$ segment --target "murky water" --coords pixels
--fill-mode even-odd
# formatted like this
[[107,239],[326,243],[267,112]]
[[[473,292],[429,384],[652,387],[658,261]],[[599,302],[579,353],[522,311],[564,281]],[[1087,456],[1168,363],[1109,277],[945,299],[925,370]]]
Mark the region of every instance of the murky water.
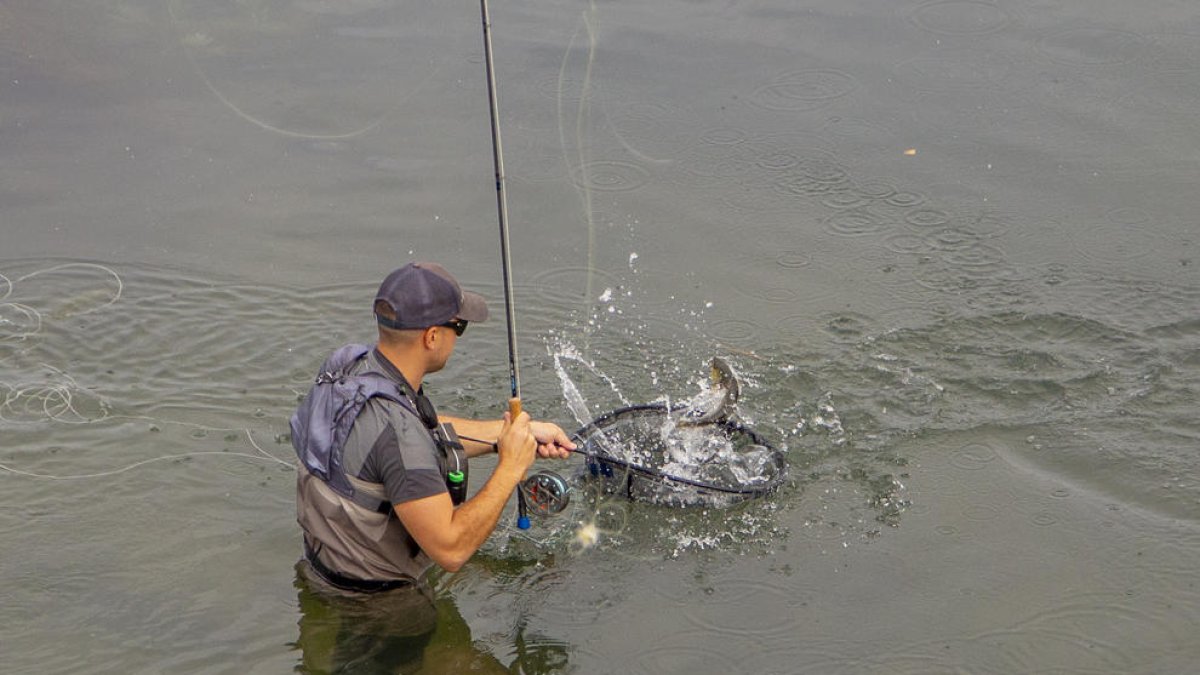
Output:
[[[1200,549],[1200,287],[1194,202],[1200,12],[1186,4],[1059,1],[737,2],[493,4],[526,407],[573,430],[581,414],[694,393],[712,355],[721,355],[743,376],[741,419],[788,454],[789,482],[770,497],[718,509],[673,509],[586,492],[563,514],[519,533],[513,513],[466,570],[438,581],[440,628],[426,656],[426,671],[853,673],[1189,673],[1200,654],[1196,562]],[[0,668],[5,672],[369,672],[355,659],[406,654],[370,619],[325,608],[294,585],[299,546],[286,420],[323,355],[343,341],[372,339],[368,300],[380,276],[410,257],[438,259],[499,307],[502,298],[478,5],[407,6],[373,0],[13,0],[0,7],[0,527]],[[447,370],[427,383],[443,410],[495,416],[507,395],[505,327],[499,320],[471,328]],[[553,358],[569,346],[585,366],[571,370],[579,401],[564,393]]]

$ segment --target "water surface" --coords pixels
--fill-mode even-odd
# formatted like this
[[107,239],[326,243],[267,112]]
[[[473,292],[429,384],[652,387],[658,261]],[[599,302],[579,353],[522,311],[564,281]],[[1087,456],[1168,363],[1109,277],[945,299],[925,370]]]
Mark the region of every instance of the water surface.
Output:
[[[1194,201],[1200,14],[1181,3],[962,0],[817,2],[801,8],[781,1],[618,2],[493,6],[526,408],[573,429],[579,423],[555,371],[555,355],[578,355],[571,375],[594,415],[625,403],[690,396],[713,354],[728,359],[744,378],[741,418],[787,451],[791,480],[774,496],[721,509],[672,509],[587,494],[565,515],[519,534],[512,513],[467,569],[437,581],[442,622],[425,665],[432,672],[457,672],[468,665],[516,672],[979,673],[1159,673],[1191,670],[1200,618],[1194,561],[1200,552],[1199,287]],[[0,565],[5,583],[0,660],[4,672],[323,672],[347,665],[373,635],[352,635],[354,621],[315,609],[293,583],[299,548],[286,420],[324,354],[347,340],[372,340],[368,299],[382,275],[411,258],[438,259],[498,308],[503,302],[478,6],[333,0],[15,0],[0,10]],[[505,326],[498,320],[471,328],[447,370],[427,383],[442,410],[497,416],[507,395]]]

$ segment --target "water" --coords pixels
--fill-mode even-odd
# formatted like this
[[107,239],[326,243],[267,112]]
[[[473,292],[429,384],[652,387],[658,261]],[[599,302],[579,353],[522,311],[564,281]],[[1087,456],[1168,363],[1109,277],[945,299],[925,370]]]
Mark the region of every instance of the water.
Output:
[[[567,513],[518,533],[512,512],[467,569],[438,580],[440,624],[426,670],[509,668],[523,672],[982,673],[1155,673],[1192,671],[1200,619],[1194,560],[1200,552],[1199,327],[1194,199],[1200,15],[1189,4],[1058,1],[736,2],[614,3],[493,7],[526,409],[570,427],[616,406],[690,395],[711,356],[725,357],[742,377],[741,419],[787,452],[790,480],[772,497],[715,509],[675,509],[582,492]],[[498,308],[502,302],[478,7],[349,1],[13,0],[0,7],[0,567],[0,668],[5,672],[322,672],[387,641],[313,605],[294,585],[299,546],[286,420],[321,359],[341,342],[372,339],[368,299],[382,275],[409,258],[438,259]],[[498,416],[508,390],[504,324],[495,321],[472,327],[428,392],[445,411]],[[566,342],[576,349],[578,401],[564,395],[553,357]]]

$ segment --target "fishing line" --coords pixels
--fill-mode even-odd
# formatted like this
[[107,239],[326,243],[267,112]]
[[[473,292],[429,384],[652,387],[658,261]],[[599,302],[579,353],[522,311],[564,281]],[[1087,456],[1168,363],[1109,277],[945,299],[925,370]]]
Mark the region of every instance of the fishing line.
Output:
[[234,457],[259,461],[273,461],[294,470],[296,465],[280,459],[262,449],[253,438],[249,429],[243,429],[251,444],[261,454],[257,455],[239,452],[211,451],[201,451],[161,456],[135,462],[117,469],[87,474],[62,475],[38,473],[14,468],[0,462],[0,470],[16,475],[35,478],[54,480],[75,480],[107,477],[121,474],[146,465],[157,462],[217,455],[225,457]]
[[[109,417],[107,404],[102,398],[98,404],[102,413],[100,417],[89,417],[80,412],[74,405],[74,390],[82,389],[71,376],[52,366],[44,363],[40,366],[67,380],[66,384],[20,383],[16,386],[0,383],[8,391],[0,402],[0,422],[16,423],[22,421],[8,416],[8,412],[18,418],[23,413],[36,412],[38,406],[30,407],[31,402],[41,401],[41,415],[53,421],[70,424],[84,424],[103,420]],[[73,415],[75,419],[66,419],[67,414]]]
[[[595,228],[589,172],[590,157],[586,149],[585,132],[590,117],[591,95],[591,78],[597,41],[593,25],[595,6],[593,1],[589,0],[588,9],[581,13],[582,26],[587,30],[588,50],[576,115],[575,134],[578,164],[578,180],[573,181],[581,198],[587,226],[585,301],[585,316],[590,313],[594,302]],[[568,153],[565,128],[564,94],[566,73],[570,55],[580,31],[578,26],[568,42],[560,67],[557,85],[557,97],[559,136],[565,162],[570,169],[572,161]]]
[[[0,307],[8,307],[24,314],[26,319],[35,325],[31,328],[8,335],[0,336],[0,343],[10,341],[22,341],[28,338],[38,335],[42,329],[42,316],[36,309],[27,305],[20,303],[3,303]],[[15,322],[5,319],[0,319],[0,325],[7,323],[19,325]]]
[[[116,283],[116,290],[108,301],[95,307],[72,313],[76,316],[91,313],[112,305],[119,301],[124,291],[124,283],[118,274],[110,268],[103,265],[92,263],[65,263],[31,272],[15,279],[0,274],[5,284],[5,290],[0,300],[6,300],[14,294],[18,283],[41,275],[72,268],[87,268],[100,270],[111,276]],[[34,337],[42,332],[44,321],[42,313],[36,308],[22,302],[7,302],[0,304],[0,308],[9,308],[24,315],[25,321],[33,326],[5,335],[0,335],[0,342],[21,341]],[[0,325],[9,324],[19,326],[17,322],[0,317]]]
[[[346,140],[366,134],[379,126],[406,102],[407,98],[403,99],[364,126],[348,132],[332,134],[317,134],[294,131],[275,126],[244,111],[221,92],[202,69],[184,40],[180,40],[185,57],[200,80],[213,95],[236,115],[246,121],[265,130],[287,137],[309,140],[326,141]],[[407,92],[409,96],[423,88],[443,66],[439,62],[426,76]],[[174,1],[168,0],[166,4],[171,21],[177,32],[182,32],[179,19],[174,10]]]
[[[85,311],[72,313],[77,316],[94,312],[114,304],[120,299],[124,289],[124,283],[118,274],[110,268],[101,264],[76,262],[57,265],[32,272],[16,279],[16,282],[24,281],[40,275],[66,269],[79,267],[97,269],[111,275],[116,282],[117,288],[113,296],[108,302]],[[13,286],[10,285],[10,293]]]

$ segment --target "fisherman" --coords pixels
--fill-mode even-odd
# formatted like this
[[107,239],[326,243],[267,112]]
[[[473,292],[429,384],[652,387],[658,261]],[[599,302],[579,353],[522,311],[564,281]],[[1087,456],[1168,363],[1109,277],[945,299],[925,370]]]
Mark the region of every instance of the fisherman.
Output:
[[[532,421],[527,413],[490,420],[471,420],[438,415],[422,391],[423,377],[443,369],[469,323],[486,320],[488,313],[483,297],[463,290],[453,276],[437,263],[413,262],[393,271],[383,281],[373,303],[379,338],[374,348],[345,346],[326,361],[327,368],[340,355],[353,357],[342,373],[323,373],[292,420],[293,442],[305,466],[297,474],[297,518],[303,530],[304,556],[296,568],[308,584],[342,594],[400,594],[399,605],[408,607],[416,595],[432,602],[426,576],[434,565],[451,572],[459,570],[493,532],[506,503],[536,458],[566,458],[575,447],[561,428],[553,423]],[[323,383],[348,381],[366,382],[391,395],[371,394],[354,419],[339,455],[336,430],[304,431],[321,413],[309,403]],[[490,477],[471,499],[465,499],[466,458],[496,451],[499,460]],[[332,456],[307,458],[326,433],[334,437]],[[433,630],[431,621],[407,629],[410,635]]]

